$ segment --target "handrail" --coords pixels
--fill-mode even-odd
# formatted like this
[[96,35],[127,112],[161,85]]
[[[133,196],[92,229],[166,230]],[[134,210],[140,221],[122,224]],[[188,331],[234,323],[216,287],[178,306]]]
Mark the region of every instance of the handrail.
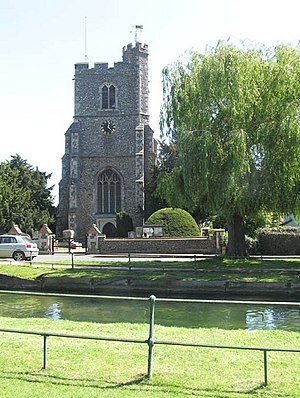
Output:
[[21,334],[37,335],[41,336],[52,337],[71,338],[76,339],[95,340],[99,340],[117,342],[141,343],[147,343],[147,340],[142,340],[123,338],[105,337],[97,336],[83,335],[69,334],[50,332],[39,331],[27,330],[23,330],[7,328],[0,328],[0,332],[16,333]]

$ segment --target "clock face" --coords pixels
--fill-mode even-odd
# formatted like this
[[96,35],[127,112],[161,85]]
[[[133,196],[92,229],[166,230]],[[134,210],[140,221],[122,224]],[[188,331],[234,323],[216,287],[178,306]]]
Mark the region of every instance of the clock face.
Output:
[[103,134],[109,135],[115,132],[116,128],[116,127],[115,123],[111,120],[106,120],[102,122],[101,126],[101,130]]

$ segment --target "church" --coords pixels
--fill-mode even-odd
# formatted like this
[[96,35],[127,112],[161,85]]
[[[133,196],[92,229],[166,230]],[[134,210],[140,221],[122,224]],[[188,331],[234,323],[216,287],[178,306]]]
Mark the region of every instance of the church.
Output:
[[62,176],[59,186],[59,200],[56,237],[61,237],[63,230],[69,229],[74,230],[74,236],[77,241],[84,242],[87,231],[95,223],[100,231],[108,236],[114,236],[116,229],[116,214],[122,210],[132,218],[134,227],[142,225],[147,205],[147,192],[146,188],[157,153],[157,143],[154,137],[154,133],[149,124],[148,53],[148,45],[137,42],[123,48],[123,60],[115,63],[113,67],[109,67],[107,63],[95,63],[93,68],[89,68],[89,63],[75,63],[74,113],[73,122],[65,133],[65,152],[62,159]]

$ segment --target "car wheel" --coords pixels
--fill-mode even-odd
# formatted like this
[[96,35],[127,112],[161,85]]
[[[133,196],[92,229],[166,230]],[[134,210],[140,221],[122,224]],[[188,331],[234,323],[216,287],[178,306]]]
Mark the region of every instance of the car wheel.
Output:
[[13,259],[16,261],[24,261],[25,257],[24,253],[19,251],[18,252],[14,252],[13,255]]

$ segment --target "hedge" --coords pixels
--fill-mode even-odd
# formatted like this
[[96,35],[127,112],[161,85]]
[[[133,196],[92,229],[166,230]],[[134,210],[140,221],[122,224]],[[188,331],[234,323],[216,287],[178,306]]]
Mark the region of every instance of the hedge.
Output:
[[273,255],[300,255],[300,229],[294,228],[280,227],[282,228],[270,229],[265,229],[260,231],[257,236],[257,246],[255,250],[256,254]]

